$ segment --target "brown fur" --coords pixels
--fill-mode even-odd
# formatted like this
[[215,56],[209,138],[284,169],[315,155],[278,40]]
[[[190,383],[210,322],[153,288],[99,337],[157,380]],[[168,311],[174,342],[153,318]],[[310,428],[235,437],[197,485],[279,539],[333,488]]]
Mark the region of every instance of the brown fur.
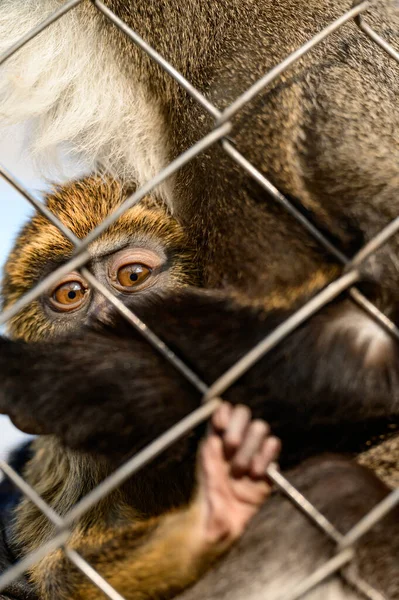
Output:
[[[196,520],[197,506],[194,501],[191,506],[162,516],[142,521],[114,495],[113,500],[117,502],[113,511],[111,502],[107,502],[108,518],[101,520],[101,508],[88,518],[86,527],[75,528],[67,546],[77,551],[120,593],[125,597],[137,600],[148,597],[156,599],[171,597],[183,588],[194,582],[212,561],[226,549],[225,544],[210,549],[204,556],[198,555],[190,545],[191,529]],[[37,590],[41,598],[58,599],[91,600],[99,597],[98,589],[72,565],[60,549],[47,556],[31,569],[30,578],[35,582]],[[109,518],[110,513],[114,513],[114,520],[110,523]]]
[[[329,232],[345,252],[352,253],[398,214],[397,196],[398,178],[397,64],[360,32],[355,23],[351,21],[295,64],[239,112],[234,119],[233,137],[239,150],[278,187],[310,210],[312,219]],[[204,286],[224,288],[244,303],[263,303],[271,308],[285,306],[287,295],[317,290],[337,275],[341,268],[283,211],[215,145],[177,173],[171,184],[174,188],[172,202],[175,214],[185,227],[196,252]],[[290,0],[283,2],[244,0],[194,0],[182,11],[179,2],[147,2],[138,10],[135,2],[109,0],[106,4],[219,107],[223,109],[258,78],[350,7],[346,0]],[[149,108],[154,105],[165,122],[168,158],[173,158],[210,130],[214,122],[172,79],[87,1],[75,11],[83,25],[93,23],[130,90],[138,80],[145,88]],[[366,273],[386,289],[372,299],[391,316],[395,317],[398,292],[395,239],[368,262]],[[394,47],[398,43],[398,17],[395,4],[381,3],[364,16]],[[33,313],[26,317],[28,323],[36,317]],[[166,145],[163,133],[159,141]]]
[[[138,509],[136,495],[139,486],[125,486],[113,492],[87,513],[73,528],[69,546],[79,551],[122,594],[133,599],[171,597],[184,587],[194,582],[217,554],[208,555],[204,563],[192,562],[189,554],[183,550],[185,535],[190,526],[189,513],[186,527],[174,528],[174,512],[150,518]],[[34,456],[25,468],[24,477],[61,516],[66,515],[78,500],[102,481],[113,469],[107,460],[71,451],[61,446],[56,438],[44,436],[33,442]],[[8,307],[41,278],[51,261],[59,264],[71,255],[73,248],[44,217],[36,216],[24,229],[6,266],[5,303]],[[145,203],[132,209],[99,239],[99,244],[109,243],[112,248],[124,234],[139,231],[162,241],[167,249],[177,251],[171,268],[177,285],[183,285],[195,277],[194,260],[181,229],[166,212],[149,199]],[[81,238],[105,218],[108,208],[118,206],[123,195],[118,183],[98,178],[90,178],[58,189],[46,199],[48,206]],[[61,551],[56,550],[30,569],[29,576],[42,598],[74,598],[78,600],[90,600],[98,597],[98,591],[72,567]],[[14,543],[25,554],[51,539],[56,529],[29,500],[23,499],[15,512]],[[14,336],[31,340],[42,339],[52,334],[40,299],[31,310],[31,321],[24,312],[15,317],[10,328]],[[288,307],[304,294],[320,288],[329,281],[326,273],[317,272],[300,286],[287,291],[285,299],[272,295],[263,302],[255,299],[252,304],[258,303],[267,308]],[[331,266],[329,277],[333,278],[335,270]],[[173,546],[183,552],[169,552]],[[173,524],[164,529],[164,520]],[[159,537],[159,531],[164,531],[164,536]]]
[[[302,203],[318,225],[329,231],[344,252],[353,253],[398,214],[399,140],[397,65],[363,35],[352,21],[307,55],[235,116],[233,134],[238,149],[283,191]],[[334,278],[341,267],[282,210],[220,149],[217,145],[185,166],[175,177],[172,202],[177,219],[183,226],[196,252],[195,261],[201,268],[202,283],[207,287],[224,289],[244,303],[263,303],[272,307],[285,305],[287,296],[318,289]],[[245,0],[194,0],[183,7],[177,1],[140,3],[111,0],[106,3],[218,106],[224,108],[259,77],[351,6],[346,0],[291,0],[284,2]],[[210,130],[214,123],[168,75],[96,12],[89,1],[80,7],[81,20],[95,20],[102,38],[124,74],[128,87],[139,81],[145,85],[147,96],[163,117],[168,140],[168,158],[173,158]],[[366,266],[366,273],[389,291],[377,296],[378,306],[395,316],[398,298],[397,241],[391,241]],[[18,247],[8,266],[5,292],[10,304],[34,283],[29,274],[20,279],[26,265]],[[48,335],[37,305],[11,324],[14,335],[31,340]],[[383,4],[366,17],[392,43],[397,45],[398,15]],[[36,245],[30,258],[34,265],[39,253],[53,255],[55,249],[47,242],[47,251]],[[53,485],[51,476],[43,485]]]
[[[61,515],[65,515],[81,497],[98,485],[110,471],[110,465],[103,461],[62,448],[56,438],[42,437],[33,442],[34,456],[27,466],[24,476],[41,496]],[[3,288],[3,305],[6,309],[39,281],[48,270],[50,265],[54,268],[72,256],[73,246],[59,231],[40,214],[36,214],[23,229],[6,264]],[[171,274],[175,287],[198,281],[192,255],[183,232],[174,219],[151,199],[147,197],[143,202],[129,210],[92,244],[91,248],[109,243],[113,249],[119,241],[133,232],[162,241],[166,251],[173,253]],[[46,196],[46,205],[80,240],[84,237],[127,198],[129,192],[115,181],[104,177],[93,177],[61,187],[55,187],[53,193]],[[81,545],[83,540],[90,546],[90,540],[101,540],[100,532],[108,532],[108,537],[115,532],[115,527],[135,523],[140,516],[121,491],[116,491],[85,515],[76,527],[70,542],[72,546]],[[54,533],[54,527],[41,512],[29,501],[23,500],[16,511],[15,543],[26,552],[32,550],[50,539]],[[39,298],[28,306],[9,323],[9,330],[13,337],[33,341],[52,336],[52,331]],[[59,552],[55,552],[32,569],[31,578],[45,587],[53,563],[57,570]],[[57,597],[61,598],[59,589]]]
[[[22,230],[5,266],[3,285],[3,308],[6,309],[31,288],[45,275],[72,256],[73,246],[56,227],[40,214],[36,214]],[[198,282],[198,275],[186,237],[178,223],[150,198],[146,199],[126,212],[92,244],[91,248],[109,243],[112,249],[121,240],[130,236],[135,232],[162,241],[166,250],[177,253],[178,257],[171,270],[171,277],[177,286]],[[84,238],[127,198],[128,190],[123,188],[119,183],[108,178],[95,177],[71,183],[62,187],[55,187],[54,192],[46,197],[46,205],[80,240]],[[52,332],[38,299],[30,304],[8,324],[8,328],[13,337],[33,341],[49,337]]]
[[[211,546],[203,548],[200,540],[193,539],[193,532],[200,518],[200,504],[196,496],[189,505],[153,518],[140,518],[120,491],[116,491],[90,511],[73,530],[68,542],[68,548],[75,550],[127,599],[138,600],[146,598],[160,599],[169,598],[197,580],[200,576],[232,543],[229,538],[221,539]],[[56,599],[93,600],[99,596],[98,589],[73,566],[60,548],[50,553],[30,569],[29,576],[41,599]],[[38,539],[31,548],[24,544],[24,551],[37,547],[37,541],[45,542],[49,528],[39,526],[41,521],[29,513],[29,508],[20,506],[17,517],[20,533],[25,518],[25,527],[32,523],[37,526]],[[67,477],[68,483],[84,481],[85,474],[92,476],[97,465],[83,459],[84,472]],[[47,497],[51,504],[59,507],[66,502],[54,502]],[[77,486],[80,493],[85,491]]]
[[[312,220],[330,234],[343,251],[350,255],[399,214],[398,195],[399,180],[398,65],[364,35],[352,21],[315,48],[259,94],[234,117],[232,137],[238,150],[282,191],[297,200],[310,212]],[[262,303],[270,308],[283,306],[291,291],[318,290],[335,277],[341,268],[283,211],[216,145],[192,161],[178,172],[174,185],[173,205],[175,213],[198,248],[198,258],[203,268],[204,286],[225,289],[245,304]],[[194,1],[182,12],[177,2],[149,2],[137,12],[135,3],[110,0],[106,4],[147,41],[220,109],[225,108],[261,76],[352,6],[347,0],[292,0],[277,2],[248,0]],[[169,136],[169,155],[172,159],[212,128],[214,122],[168,75],[106,20],[99,18],[99,26],[128,81],[144,77],[151,98],[162,107]],[[396,319],[399,288],[397,263],[398,245],[396,236],[364,265],[365,275],[383,287],[372,300],[389,316]],[[395,3],[381,3],[366,13],[364,17],[393,47],[398,48],[399,14]],[[90,6],[82,6],[82,18],[95,18]],[[385,446],[387,461],[393,446]],[[318,279],[320,286],[307,284]]]
[[[331,232],[345,250],[351,251],[397,214],[396,192],[398,181],[396,100],[397,96],[397,65],[360,33],[352,21],[298,62],[240,111],[234,120],[233,138],[239,151],[286,193],[297,199],[312,212],[316,222]],[[194,1],[182,12],[173,1],[160,4],[152,1],[138,12],[133,3],[110,0],[107,4],[129,25],[154,47],[222,110],[258,78],[350,7],[346,0],[255,2],[251,0]],[[206,286],[238,289],[252,298],[278,292],[284,297],[286,286],[295,286],[320,268],[326,257],[311,240],[307,240],[305,252],[303,229],[282,211],[276,210],[269,198],[216,145],[177,173],[173,201],[174,210],[200,248]],[[172,158],[210,130],[212,121],[197,104],[189,100],[178,84],[106,20],[99,18],[99,27],[130,81],[144,76],[150,91],[164,108]],[[397,44],[398,16],[395,7],[382,4],[366,17],[388,41]],[[384,276],[397,280],[394,260],[385,252]],[[95,18],[91,6],[82,6],[82,18]]]

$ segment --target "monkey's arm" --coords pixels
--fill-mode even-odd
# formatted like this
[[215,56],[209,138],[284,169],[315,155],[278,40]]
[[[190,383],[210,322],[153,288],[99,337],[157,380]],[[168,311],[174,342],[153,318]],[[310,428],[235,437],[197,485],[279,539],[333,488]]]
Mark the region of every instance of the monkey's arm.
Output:
[[[73,547],[124,597],[133,600],[169,598],[196,581],[211,563],[219,557],[230,545],[228,539],[214,538],[213,543],[207,547],[201,530],[202,520],[198,504],[195,503],[187,509],[155,519],[148,520],[139,525],[113,531],[105,541],[94,534],[87,536],[83,544]],[[88,580],[71,568],[66,559],[61,558],[53,577],[59,580],[65,580],[68,599],[79,600],[95,600],[98,596],[98,590]],[[43,590],[43,597],[47,600],[54,599]]]
[[[103,452],[115,456],[140,449],[200,404],[200,394],[121,317],[115,316],[115,326],[82,331],[76,336],[52,342],[29,344],[2,339],[0,345],[0,411],[9,414],[20,429],[39,434],[55,434],[73,448]],[[285,458],[299,460],[304,454],[332,449],[359,449],[359,440],[365,443],[371,431],[378,433],[388,420],[399,413],[398,388],[395,384],[398,362],[395,346],[386,361],[373,366],[364,366],[364,352],[357,350],[346,330],[327,337],[324,325],[334,322],[334,311],[342,311],[342,304],[329,308],[298,329],[261,360],[223,396],[230,401],[250,404],[256,415],[267,419],[285,444]],[[136,312],[163,340],[207,382],[211,383],[247,351],[290,315],[282,311],[269,315],[237,306],[218,296],[192,290],[160,300]]]
[[[116,590],[129,600],[141,600],[145,598],[166,600],[197,580],[204,571],[240,537],[250,520],[257,512],[271,491],[265,477],[265,471],[270,462],[277,459],[280,445],[277,439],[268,435],[269,428],[263,421],[251,421],[251,413],[245,406],[234,407],[225,402],[213,416],[210,435],[202,442],[198,455],[198,491],[189,506],[137,523],[102,530],[97,526],[85,533],[81,541],[77,535],[70,546],[87,560]],[[98,590],[79,572],[74,570],[60,549],[45,566],[46,574],[33,570],[33,581],[37,577],[38,592],[46,600],[55,600],[53,581],[57,583],[57,599],[89,600],[98,598]]]

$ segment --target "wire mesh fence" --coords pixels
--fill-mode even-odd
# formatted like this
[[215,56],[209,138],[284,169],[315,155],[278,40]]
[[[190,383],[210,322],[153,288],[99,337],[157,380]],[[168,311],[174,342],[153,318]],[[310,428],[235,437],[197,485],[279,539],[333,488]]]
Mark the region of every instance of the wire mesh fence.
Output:
[[[399,62],[399,53],[368,25],[365,13],[376,3],[372,0],[365,0],[355,5],[269,71],[223,111],[219,110],[197,89],[100,0],[92,0],[92,4],[135,44],[182,86],[191,97],[214,118],[214,127],[208,134],[179,156],[131,196],[84,239],[79,239],[53,214],[40,202],[4,167],[0,167],[0,175],[62,232],[74,247],[74,255],[68,262],[54,271],[0,315],[0,324],[4,324],[29,303],[40,296],[71,270],[78,269],[87,281],[151,343],[155,351],[160,353],[202,394],[203,402],[201,406],[158,438],[116,470],[98,486],[80,500],[66,516],[62,517],[54,511],[16,471],[4,461],[0,461],[0,469],[47,518],[56,527],[56,534],[51,540],[27,555],[0,577],[0,591],[53,550],[64,546],[70,534],[73,523],[93,506],[177,440],[209,417],[221,402],[221,395],[259,359],[274,348],[292,332],[329,302],[345,291],[353,301],[395,339],[399,340],[399,328],[357,289],[360,266],[399,230],[399,216],[378,233],[355,256],[347,257],[320,231],[258,170],[237,150],[229,135],[232,129],[231,120],[237,112],[302,57],[323,41],[328,44],[328,37],[353,19],[358,26],[359,36],[368,36],[370,44],[377,44],[386,54],[386,59]],[[292,215],[314,238],[326,250],[344,266],[343,274],[305,304],[209,386],[205,383],[179,358],[130,310],[98,280],[90,272],[85,266],[89,259],[88,246],[126,211],[137,203],[188,162],[213,145],[219,143],[231,158],[265,190],[271,198]],[[272,465],[268,470],[268,476],[299,510],[304,512],[336,545],[336,554],[287,596],[285,600],[299,598],[351,561],[356,554],[355,544],[362,536],[399,503],[399,489],[394,490],[347,533],[343,535]],[[0,66],[32,39],[85,0],[69,0],[0,56]],[[111,600],[123,600],[121,595],[75,551],[65,547],[64,551],[69,560]],[[381,598],[380,594],[358,576],[351,582],[360,594],[371,599]]]

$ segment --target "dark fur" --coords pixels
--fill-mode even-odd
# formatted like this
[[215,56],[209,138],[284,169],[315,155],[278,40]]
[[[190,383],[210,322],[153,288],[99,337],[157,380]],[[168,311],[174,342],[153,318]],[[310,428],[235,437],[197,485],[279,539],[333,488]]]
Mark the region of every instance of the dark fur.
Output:
[[[24,430],[38,434],[55,434],[69,447],[86,451],[94,450],[118,458],[138,450],[200,404],[201,396],[122,316],[114,315],[115,324],[84,328],[74,335],[51,342],[29,343],[1,340],[0,369],[2,389],[0,407]],[[395,345],[387,361],[363,372],[363,353],[352,351],[350,334],[341,333],[328,344],[323,338],[323,325],[343,308],[340,304],[327,308],[295,332],[261,360],[224,395],[231,402],[249,404],[257,416],[265,418],[283,441],[283,461],[292,462],[325,449],[359,451],[372,434],[378,435],[397,418],[399,407],[396,367],[398,358]],[[209,384],[290,315],[282,310],[269,314],[249,308],[240,308],[230,300],[207,293],[187,290],[152,302],[144,308],[135,308],[138,315],[186,362]],[[296,368],[285,358],[301,352],[301,360]]]
[[[9,479],[5,478],[0,482],[0,573],[4,572],[17,561],[17,553],[12,547],[12,529],[11,525],[13,509],[17,506],[21,499],[22,494]],[[7,587],[7,595],[0,594],[0,599],[11,600],[35,600],[36,596],[32,587],[24,576]],[[12,452],[8,459],[8,463],[17,473],[21,474],[26,463],[31,457],[30,441]]]
[[[220,564],[200,580],[195,586],[178,597],[184,600],[239,600],[243,598],[250,600],[277,600],[295,589],[305,576],[311,574],[335,553],[334,544],[285,498],[277,492],[264,506],[240,541]],[[335,456],[323,456],[306,461],[287,475],[292,483],[343,533],[347,531],[376,504],[383,499],[387,492],[385,486],[367,470],[348,460]],[[349,585],[345,584],[356,573],[392,600],[399,598],[399,580],[397,576],[397,566],[399,555],[399,510],[396,509],[375,527],[359,542],[357,558],[348,569],[344,569],[344,577],[331,578],[305,597],[317,600],[350,598],[352,600],[360,598]]]
[[[200,404],[200,395],[122,318],[115,315],[113,325],[97,325],[56,341],[29,343],[1,340],[0,369],[3,390],[0,405],[22,428],[41,434],[56,434],[69,448],[104,454],[110,466],[140,448]],[[351,339],[335,339],[332,345],[324,347],[318,338],[321,325],[343,306],[327,307],[318,317],[305,325],[258,363],[224,396],[232,402],[247,402],[257,415],[268,419],[283,441],[282,465],[300,461],[304,456],[338,448],[357,452],[371,435],[382,432],[399,412],[392,367],[383,378],[389,388],[391,403],[384,403],[389,391],[380,388],[381,378],[370,369],[365,380],[361,367],[362,355],[345,351]],[[276,599],[285,586],[290,589],[332,554],[333,546],[286,501],[276,496],[263,510],[238,547],[199,583],[183,595],[186,599],[236,597],[256,591]],[[220,296],[194,290],[153,302],[137,312],[151,327],[209,383],[288,316],[282,311],[267,315],[249,308],[240,308]],[[346,459],[323,458],[300,465],[293,475],[293,481],[344,533],[386,495],[387,489],[370,473]],[[188,499],[192,492],[193,479],[182,474],[192,472],[197,435],[189,435],[121,488],[123,497],[143,515],[159,514]],[[358,558],[351,568],[392,599],[399,598],[396,569],[399,550],[396,512],[391,514],[360,543]],[[49,598],[60,595],[60,576],[70,597],[74,588],[81,585],[81,577],[62,560],[55,581],[47,572]],[[138,539],[136,534],[128,544],[125,535],[115,541],[115,551],[123,544],[123,557],[136,549]],[[338,598],[352,598],[350,589],[338,578],[331,583]],[[303,352],[301,368],[295,371],[286,359],[298,346]],[[348,379],[332,377],[341,361],[345,362]],[[101,569],[102,551],[86,555]],[[263,560],[267,568],[256,577],[251,570]],[[285,563],[283,579],[280,568],[282,555],[291,557]],[[155,493],[168,480],[167,490],[161,495]],[[316,356],[323,369],[315,370]],[[349,403],[342,403],[344,393]],[[396,353],[392,358],[395,367]]]
[[[234,119],[233,137],[238,150],[284,192],[297,199],[310,213],[317,224],[330,232],[346,252],[351,253],[397,215],[399,125],[396,108],[398,93],[398,65],[361,33],[352,21],[298,62],[242,109]],[[177,0],[148,2],[138,10],[135,2],[109,0],[108,6],[155,48],[222,110],[256,80],[352,5],[346,0],[288,0],[283,2],[242,0],[195,0],[183,12]],[[282,210],[216,145],[184,167],[177,175],[172,201],[176,215],[181,219],[199,249],[207,287],[234,288],[247,297],[265,297],[301,282],[326,263],[325,253],[303,234],[302,228]],[[99,19],[99,27],[129,80],[133,82],[138,75],[163,109],[171,159],[212,129],[213,121],[196,102],[192,101],[180,86],[109,22]],[[367,13],[366,19],[394,46],[398,43],[399,21],[396,6],[382,4]],[[397,270],[391,252],[384,250],[371,271],[374,277],[398,287]],[[88,5],[81,18],[95,14]]]
[[[303,59],[241,111],[234,120],[233,135],[238,149],[286,193],[297,200],[318,226],[327,231],[344,251],[351,254],[398,214],[398,158],[397,65],[367,39],[352,22]],[[230,305],[229,301],[193,295],[161,302],[140,313],[150,325],[209,382],[310,296],[334,278],[341,268],[216,145],[177,173],[171,202],[193,245],[205,287],[221,289],[242,305],[262,306],[262,313]],[[198,404],[201,397],[123,323],[122,330],[85,332],[51,346],[30,347],[3,340],[0,372],[5,378],[1,404],[24,429],[57,434],[69,447],[113,453],[114,460],[141,447]],[[351,307],[342,299],[301,328],[241,380],[225,397],[254,404],[283,437],[287,463],[324,448],[358,450],[371,434],[378,434],[398,415],[396,346],[386,343],[371,366],[367,362],[367,342],[359,348],[355,333],[339,327],[333,336],[324,336],[328,324]],[[110,0],[107,4],[167,58],[222,109],[254,81],[350,6],[345,0],[292,0],[285,2],[241,0],[193,0],[182,10],[180,2],[125,2]],[[116,54],[129,86],[138,78],[161,109],[169,143],[168,158],[173,158],[210,130],[214,124],[181,88],[87,3],[81,7],[81,19],[97,19],[100,38]],[[163,469],[150,468],[134,491],[128,500],[156,511],[185,500],[193,481],[181,482],[183,469],[175,469],[177,459],[192,456],[196,438],[189,438],[166,455],[171,462],[160,460]],[[87,489],[75,491],[63,481],[65,473],[79,474],[84,488],[109,470],[97,459],[67,453],[48,440],[48,461],[46,498],[64,511]],[[397,316],[398,284],[396,239],[365,266],[365,273],[380,285],[372,299],[393,318]],[[33,547],[52,532],[48,525],[26,504],[20,508],[20,537],[25,530],[25,549]],[[382,5],[368,16],[381,34],[394,44],[398,41],[398,16]],[[393,538],[380,555],[389,562],[397,556],[397,535],[388,523],[379,540]],[[40,477],[39,450],[25,470],[31,482],[45,485]],[[168,485],[160,505],[153,483],[167,466],[168,482],[178,485]],[[375,484],[360,481],[355,493],[365,497]],[[23,292],[10,286],[7,299],[12,303]],[[67,505],[58,506],[51,489],[68,499]],[[346,517],[344,502],[339,502],[338,521]],[[354,505],[353,523],[361,516],[362,506]],[[382,587],[393,586],[391,576],[384,575]],[[48,373],[59,373],[50,387]],[[276,525],[275,518],[265,521],[270,528]],[[268,533],[277,540],[278,530]],[[114,451],[117,430],[118,452]]]

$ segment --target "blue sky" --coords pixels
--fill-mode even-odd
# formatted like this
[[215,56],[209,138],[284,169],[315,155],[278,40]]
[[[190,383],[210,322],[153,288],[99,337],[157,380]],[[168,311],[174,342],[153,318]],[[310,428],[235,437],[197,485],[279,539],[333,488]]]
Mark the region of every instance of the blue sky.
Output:
[[[0,264],[2,269],[5,260],[19,229],[32,211],[27,201],[19,194],[12,189],[10,185],[0,178]],[[0,146],[0,162],[32,190],[40,188],[43,184],[34,173],[32,166],[22,152],[23,134],[22,130],[14,128],[1,133]],[[9,448],[17,443],[23,436],[14,428],[6,417],[0,416],[0,457],[4,455]]]
[[[0,262],[2,266],[18,230],[27,217],[31,212],[29,205],[25,199],[19,194],[6,182],[0,177]],[[40,188],[41,182],[39,178],[35,177],[33,169],[26,157],[24,158],[21,148],[22,136],[22,132],[17,129],[11,129],[1,133],[0,150],[0,163],[3,165],[15,175],[30,189]]]
[[[25,150],[25,131],[19,126],[0,131],[0,163],[15,176],[32,192],[40,198],[42,192],[46,187],[45,180],[41,178],[29,159],[29,155]],[[2,268],[8,253],[19,230],[33,210],[25,199],[0,177],[0,267]],[[7,417],[0,416],[0,457],[4,456],[10,448],[19,442],[24,437],[11,424]],[[69,162],[68,167],[68,175],[72,176],[81,172],[73,163]]]

